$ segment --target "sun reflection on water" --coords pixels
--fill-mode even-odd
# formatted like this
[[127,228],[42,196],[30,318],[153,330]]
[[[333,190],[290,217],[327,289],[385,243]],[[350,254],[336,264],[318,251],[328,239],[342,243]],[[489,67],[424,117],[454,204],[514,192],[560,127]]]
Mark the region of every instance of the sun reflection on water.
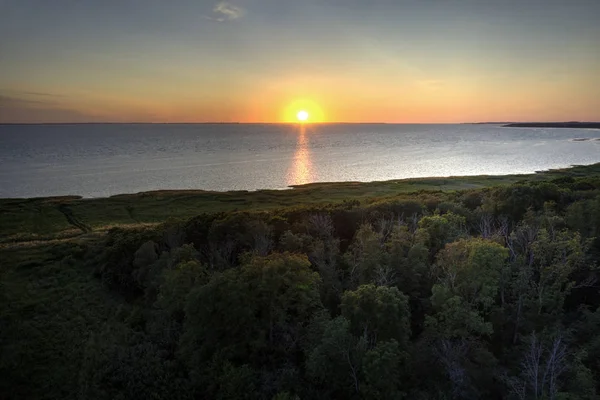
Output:
[[313,174],[312,162],[306,130],[306,126],[301,123],[298,127],[298,136],[296,148],[293,160],[287,175],[287,185],[299,185],[314,182],[315,178]]

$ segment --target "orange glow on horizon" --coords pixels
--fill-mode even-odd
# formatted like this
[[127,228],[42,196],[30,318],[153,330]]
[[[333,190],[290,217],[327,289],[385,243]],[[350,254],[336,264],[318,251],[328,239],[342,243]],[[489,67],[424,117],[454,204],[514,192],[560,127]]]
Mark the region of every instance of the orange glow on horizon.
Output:
[[[584,74],[572,81],[527,81],[524,77],[517,80],[518,85],[505,85],[502,79],[484,83],[480,80],[462,76],[428,79],[410,75],[397,77],[384,68],[382,75],[372,74],[358,80],[352,72],[342,72],[312,76],[308,80],[296,75],[284,76],[277,79],[227,86],[221,92],[209,82],[175,82],[170,86],[160,82],[142,86],[133,84],[117,86],[119,82],[97,81],[87,91],[76,86],[8,87],[13,93],[44,92],[61,94],[47,106],[45,98],[34,95],[14,95],[15,99],[0,115],[0,122],[150,122],[163,123],[228,122],[251,123],[299,123],[298,113],[305,110],[308,116],[304,124],[346,122],[429,123],[451,123],[493,121],[536,121],[597,120],[600,98],[590,89],[595,78]],[[570,93],[568,104],[564,103],[564,93]]]
[[298,99],[289,103],[283,110],[281,114],[281,121],[287,123],[304,122],[308,122],[308,121],[317,123],[321,122],[325,122],[324,114],[321,107],[315,102],[309,99]]

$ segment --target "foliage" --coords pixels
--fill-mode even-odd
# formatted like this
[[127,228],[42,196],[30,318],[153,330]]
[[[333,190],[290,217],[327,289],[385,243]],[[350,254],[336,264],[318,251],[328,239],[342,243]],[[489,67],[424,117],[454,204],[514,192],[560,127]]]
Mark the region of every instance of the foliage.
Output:
[[[481,399],[595,399],[600,388],[600,299],[596,269],[600,256],[600,182],[597,165],[544,173],[535,176],[446,178],[367,184],[322,184],[282,192],[228,193],[158,193],[85,201],[72,198],[2,202],[6,224],[0,248],[0,398],[303,399]],[[87,231],[80,235],[66,232],[65,223],[58,224],[57,206],[66,207]],[[45,230],[51,242],[26,241]],[[17,208],[35,216],[18,224]],[[432,188],[458,189],[468,183],[469,190],[425,191]],[[136,226],[124,226],[126,219],[136,219]],[[169,216],[179,217],[161,224]]]

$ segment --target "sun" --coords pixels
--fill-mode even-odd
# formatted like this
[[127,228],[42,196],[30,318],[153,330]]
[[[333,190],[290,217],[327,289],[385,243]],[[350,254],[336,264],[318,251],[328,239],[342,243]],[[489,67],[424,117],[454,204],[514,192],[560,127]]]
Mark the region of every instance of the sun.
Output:
[[303,122],[307,121],[309,117],[309,113],[308,112],[304,110],[301,110],[297,112],[296,116],[298,120],[298,121]]
[[294,123],[317,124],[325,122],[323,110],[317,102],[308,98],[295,98],[297,99],[292,99],[282,104],[279,120],[284,123]]

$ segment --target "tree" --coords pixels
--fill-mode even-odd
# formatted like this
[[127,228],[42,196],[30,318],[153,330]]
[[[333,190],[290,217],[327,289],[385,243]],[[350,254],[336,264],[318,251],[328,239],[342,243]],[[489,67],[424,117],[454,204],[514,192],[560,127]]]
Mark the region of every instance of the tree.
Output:
[[134,332],[122,323],[112,321],[107,323],[102,331],[92,333],[86,345],[79,376],[79,389],[78,398],[85,399],[120,399],[143,398],[166,399],[192,399],[192,392],[188,381],[183,375],[176,362],[166,357],[163,351],[149,340],[145,335]]
[[[508,302],[506,311],[513,315],[509,318],[513,325],[513,343],[517,342],[520,331],[527,335],[535,330],[540,330],[548,326],[558,325],[563,314],[564,302],[577,283],[574,279],[576,272],[580,271],[586,267],[586,243],[582,241],[579,234],[566,230],[548,230],[544,228],[537,228],[527,224],[521,224],[507,239],[511,254],[512,279],[508,286],[509,291],[508,295],[512,300]],[[580,285],[587,285],[584,280]]]
[[490,384],[484,384],[482,388],[472,381],[488,383],[490,379],[490,365],[495,362],[493,355],[482,348],[480,338],[484,336],[490,336],[493,332],[493,326],[487,319],[498,294],[503,270],[509,252],[497,243],[483,239],[463,239],[446,245],[438,255],[436,266],[437,283],[432,288],[431,303],[435,312],[431,315],[426,316],[426,336],[435,350],[438,361],[448,380],[453,398],[457,399],[482,397],[480,391]]
[[351,332],[358,337],[363,336],[371,347],[380,341],[395,340],[404,350],[410,335],[410,313],[408,305],[408,298],[395,287],[379,287],[371,284],[361,286],[355,291],[348,291],[343,294],[341,306],[342,314],[350,323]]
[[[320,281],[318,275],[310,269],[310,264],[305,256],[286,253],[273,253],[266,257],[254,257],[241,267],[215,274],[206,285],[195,288],[188,297],[184,332],[179,353],[187,362],[196,375],[201,377],[206,366],[205,362],[217,354],[225,361],[243,360],[254,368],[275,369],[289,361],[294,361],[299,349],[299,344],[311,315],[322,307],[319,297],[318,286]],[[202,384],[202,378],[194,383]]]
[[252,221],[252,222],[248,224],[248,229],[252,238],[253,246],[253,252],[257,255],[262,256],[266,256],[272,250],[273,244],[272,235],[272,231],[271,227],[262,220]]
[[529,342],[525,349],[523,359],[521,365],[521,372],[519,376],[510,378],[508,381],[513,396],[519,399],[547,399],[552,400],[556,399],[562,385],[561,378],[568,366],[567,353],[567,348],[565,344],[563,335],[560,333],[551,338],[547,344],[540,340],[534,331],[529,338]]
[[578,231],[583,238],[593,240],[593,254],[597,260],[600,255],[600,196],[596,197],[597,198],[578,201],[571,204],[567,209],[565,218],[568,225],[571,228]]
[[412,297],[419,298],[426,295],[429,291],[429,263],[428,265],[429,251],[422,243],[415,243],[415,235],[411,232],[406,224],[397,224],[394,228],[385,245],[388,255],[387,263],[392,272],[390,282],[394,284],[404,293]]
[[162,274],[162,282],[159,288],[159,292],[155,306],[160,309],[164,310],[179,320],[183,320],[183,314],[187,296],[194,287],[203,285],[209,281],[209,274],[206,268],[197,261],[191,260],[181,262],[171,269],[164,270]]
[[357,338],[350,333],[350,322],[342,316],[324,323],[323,332],[316,345],[307,355],[306,368],[308,376],[315,382],[321,385],[322,390],[328,392],[335,398],[343,397],[350,398],[358,394],[360,390],[362,364],[364,355],[367,349],[366,339],[361,337]]
[[401,377],[408,358],[405,350],[410,332],[408,325],[409,314],[406,296],[402,295],[396,288],[380,287],[367,285],[359,287],[357,291],[344,293],[342,304],[342,316],[329,320],[321,316],[312,322],[313,338],[308,349],[306,365],[308,375],[315,382],[321,385],[321,390],[328,392],[334,398],[360,396],[365,399],[400,398],[403,393],[399,390]]
[[488,310],[494,302],[500,287],[500,280],[508,255],[508,250],[494,242],[482,239],[464,239],[449,244],[438,254],[437,263],[438,279],[452,294],[460,296],[464,301],[484,311]]
[[299,253],[303,252],[308,235],[296,234],[290,231],[291,230],[286,230],[281,236],[279,240],[279,246],[283,252],[284,251],[294,253]]
[[380,268],[384,260],[384,253],[380,235],[374,231],[370,224],[363,224],[356,232],[352,243],[344,257],[349,269],[348,271],[349,285],[351,287],[373,282],[376,275],[376,271]]
[[156,300],[153,305],[151,312],[147,313],[146,332],[151,336],[153,341],[171,354],[175,353],[181,335],[183,330],[184,312],[187,297],[194,287],[206,284],[209,279],[209,273],[203,265],[195,261],[183,261],[171,268],[163,270]]
[[465,218],[457,215],[450,212],[444,215],[436,215],[423,217],[418,223],[418,228],[416,232],[417,240],[425,245],[430,251],[430,256],[433,258],[437,252],[443,248],[446,243],[452,242],[466,235],[466,223]]
[[405,365],[407,356],[406,353],[402,352],[398,343],[394,340],[379,342],[375,347],[366,352],[363,361],[363,368],[364,382],[362,391],[363,393],[363,398],[376,400],[381,399],[399,399],[403,398],[405,394],[400,389],[401,384],[400,377],[404,375],[402,369]]

